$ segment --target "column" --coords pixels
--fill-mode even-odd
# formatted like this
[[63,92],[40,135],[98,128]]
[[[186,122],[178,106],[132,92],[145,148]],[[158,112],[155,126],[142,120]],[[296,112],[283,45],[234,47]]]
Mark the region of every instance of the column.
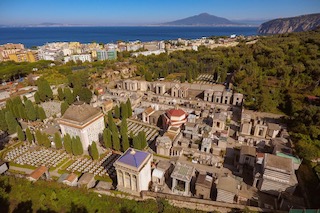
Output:
[[177,181],[174,177],[172,180],[172,191],[174,191],[174,187],[175,188],[177,184]]
[[190,182],[185,182],[185,193],[183,194],[188,195],[189,195],[190,187]]

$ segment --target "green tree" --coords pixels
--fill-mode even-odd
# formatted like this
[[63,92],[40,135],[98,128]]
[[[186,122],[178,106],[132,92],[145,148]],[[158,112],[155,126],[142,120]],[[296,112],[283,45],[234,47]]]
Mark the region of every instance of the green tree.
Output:
[[25,107],[23,105],[19,105],[18,108],[19,113],[19,117],[24,120],[28,120],[28,118],[26,114]]
[[5,118],[8,128],[8,133],[11,134],[15,133],[18,125],[19,125],[17,121],[14,117],[11,111],[7,111],[5,114]]
[[41,100],[40,101],[40,96],[38,90],[34,95],[34,99],[36,104],[40,104]]
[[43,108],[41,107],[39,107],[38,110],[38,116],[41,121],[45,120],[47,117]]
[[105,128],[103,132],[103,139],[105,148],[109,148],[112,149],[112,134],[109,128]]
[[5,110],[0,110],[0,130],[7,132],[6,131],[8,130],[8,126],[5,118]]
[[17,131],[16,129],[18,135],[18,139],[21,141],[25,141],[25,134],[22,129],[20,125],[17,125],[17,129],[16,127]]
[[132,105],[130,99],[128,98],[126,103],[128,115],[129,119],[132,115]]
[[122,143],[122,145],[123,151],[127,150],[130,146],[129,142],[128,133],[127,123],[126,119],[123,119],[121,123],[120,130],[121,137]]
[[112,131],[112,135],[113,149],[119,151],[120,151],[121,147],[120,144],[119,133],[117,129],[115,129]]
[[92,98],[92,92],[87,88],[85,87],[81,89],[79,94],[79,98],[80,100],[85,102],[89,104]]
[[35,108],[34,107],[34,106],[30,100],[28,100],[27,102],[26,100],[25,106],[26,114],[28,119],[32,121],[35,121],[37,117]]
[[43,142],[43,146],[47,148],[51,147],[51,143],[50,139],[49,139],[47,134],[45,133],[43,133],[42,136]]
[[65,97],[64,93],[61,87],[59,87],[58,90],[58,97],[60,101],[63,101]]
[[122,102],[120,105],[121,117],[123,119],[129,118],[128,117],[128,109],[125,103]]
[[133,139],[133,147],[136,149],[141,150],[141,144],[138,136],[135,136],[131,139]]
[[61,149],[62,147],[62,140],[59,132],[56,132],[54,135],[54,140],[56,149]]
[[61,105],[61,115],[63,115],[69,107],[69,104],[66,102],[62,102]]
[[118,118],[119,120],[120,116],[120,109],[117,104],[114,109],[115,113],[115,118]]
[[140,131],[138,134],[138,137],[141,145],[141,149],[144,149],[147,145],[146,135],[144,131]]
[[96,143],[94,142],[93,141],[90,147],[89,146],[89,150],[90,156],[91,156],[93,160],[98,160],[99,158],[99,154]]
[[111,132],[118,130],[117,129],[117,127],[112,116],[112,114],[110,110],[108,113],[108,126]]
[[63,142],[65,151],[69,154],[73,153],[72,152],[72,142],[71,138],[69,134],[66,134],[63,138]]
[[33,135],[28,127],[26,130],[26,137],[29,143],[32,143],[34,139]]
[[40,130],[36,130],[35,133],[35,138],[38,144],[39,145],[43,145],[44,144],[42,132],[41,134]]
[[47,80],[43,78],[39,78],[36,83],[37,83],[39,95],[41,101],[45,101],[53,98],[53,93],[51,88]]
[[71,104],[74,102],[75,98],[73,94],[70,89],[71,88],[65,87],[67,88],[64,88],[65,101],[70,105]]
[[75,137],[74,136],[71,140],[72,151],[73,155],[77,156],[83,154],[83,149],[81,141],[79,136]]

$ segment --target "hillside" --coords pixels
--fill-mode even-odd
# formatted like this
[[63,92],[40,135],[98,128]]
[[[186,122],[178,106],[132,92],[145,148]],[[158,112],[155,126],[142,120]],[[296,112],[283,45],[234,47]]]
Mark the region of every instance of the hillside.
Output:
[[286,18],[275,19],[264,23],[259,26],[258,33],[261,34],[278,34],[294,32],[308,31],[314,29],[319,26],[320,26],[320,13],[316,14],[312,14],[294,17]]
[[178,20],[161,24],[161,25],[172,26],[197,26],[229,26],[240,25],[240,24],[233,22],[225,18],[219,17],[205,13],[201,13],[201,14]]

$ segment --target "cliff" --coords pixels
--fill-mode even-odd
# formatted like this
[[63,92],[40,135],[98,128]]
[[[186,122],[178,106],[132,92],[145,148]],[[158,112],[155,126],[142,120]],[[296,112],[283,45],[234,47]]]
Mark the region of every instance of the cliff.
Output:
[[320,26],[320,13],[316,14],[312,14],[299,16],[295,17],[285,18],[275,19],[264,23],[259,26],[258,33],[261,34],[278,34],[294,32],[298,32],[312,30]]

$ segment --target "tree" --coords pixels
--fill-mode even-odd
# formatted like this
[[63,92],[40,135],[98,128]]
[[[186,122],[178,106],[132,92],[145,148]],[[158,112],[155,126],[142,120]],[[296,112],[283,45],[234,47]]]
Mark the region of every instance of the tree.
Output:
[[61,87],[59,87],[58,90],[58,97],[60,101],[64,100],[65,96]]
[[75,137],[74,136],[71,140],[72,152],[74,156],[75,154],[75,156],[83,154],[83,149],[81,141],[79,136]]
[[109,111],[108,114],[108,126],[111,132],[115,131],[116,129],[117,131],[117,127],[113,119],[111,111]]
[[54,140],[56,149],[61,149],[62,147],[62,140],[59,132],[56,132],[54,135]]
[[46,119],[47,118],[44,110],[42,107],[39,107],[38,110],[38,118],[42,121]]
[[72,143],[71,138],[69,134],[66,134],[63,139],[64,148],[67,153],[70,154],[72,153]]
[[115,118],[118,118],[119,120],[120,116],[120,109],[117,104],[114,109],[115,113]]
[[5,114],[5,120],[7,124],[8,128],[8,133],[11,134],[15,133],[18,125],[19,125],[17,121],[14,117],[11,111],[7,111]]
[[42,134],[43,143],[42,143],[44,147],[48,148],[51,147],[51,143],[50,139],[49,139],[47,134],[45,133]]
[[75,98],[73,94],[70,89],[71,88],[66,88],[68,87],[64,88],[65,101],[70,105],[71,104],[74,102]]
[[123,119],[121,123],[120,130],[121,137],[122,141],[122,145],[123,151],[127,150],[130,146],[128,136],[128,132],[127,123],[126,119]]
[[123,119],[129,118],[128,117],[128,109],[125,103],[122,102],[120,105],[121,117]]
[[0,110],[0,130],[5,131],[9,130],[8,129],[8,127],[5,117],[5,110]]
[[109,128],[105,128],[103,132],[103,139],[105,148],[109,148],[112,149],[112,134]]
[[141,150],[141,144],[139,140],[139,137],[138,136],[134,136],[133,139],[133,146],[136,150],[137,149]]
[[85,102],[89,104],[92,98],[92,92],[87,88],[85,87],[81,89],[79,94],[79,98],[80,100]]
[[29,143],[32,143],[34,139],[33,135],[28,127],[26,130],[26,137]]
[[53,98],[53,93],[51,88],[47,80],[43,78],[39,78],[36,83],[37,83],[39,96],[41,101],[45,101]]
[[18,135],[18,139],[21,141],[25,141],[25,134],[22,129],[20,125],[17,125],[17,129],[16,127],[17,131],[16,129]]
[[35,121],[37,117],[35,108],[34,107],[34,106],[30,100],[28,100],[27,102],[26,100],[25,107],[26,113],[28,120]]
[[34,99],[36,104],[40,104],[41,100],[40,101],[40,96],[38,90],[34,95]]
[[69,107],[69,104],[66,102],[62,102],[61,105],[61,117]]
[[43,136],[41,132],[38,130],[36,130],[35,134],[35,138],[38,144],[39,145],[43,145],[43,137],[41,136]]
[[147,145],[146,135],[144,131],[140,131],[138,134],[138,137],[141,145],[141,149],[144,149]]
[[132,105],[130,99],[128,98],[126,103],[127,107],[128,117],[130,118],[132,115]]
[[28,118],[26,114],[25,107],[23,105],[19,105],[18,108],[19,113],[19,117],[24,120],[28,120]]
[[90,156],[91,156],[93,160],[98,160],[99,158],[99,153],[95,142],[92,142],[91,147],[90,145],[89,150]]
[[117,129],[113,129],[112,134],[113,149],[118,150],[116,151],[120,151],[121,147],[120,148],[120,143],[119,134]]

